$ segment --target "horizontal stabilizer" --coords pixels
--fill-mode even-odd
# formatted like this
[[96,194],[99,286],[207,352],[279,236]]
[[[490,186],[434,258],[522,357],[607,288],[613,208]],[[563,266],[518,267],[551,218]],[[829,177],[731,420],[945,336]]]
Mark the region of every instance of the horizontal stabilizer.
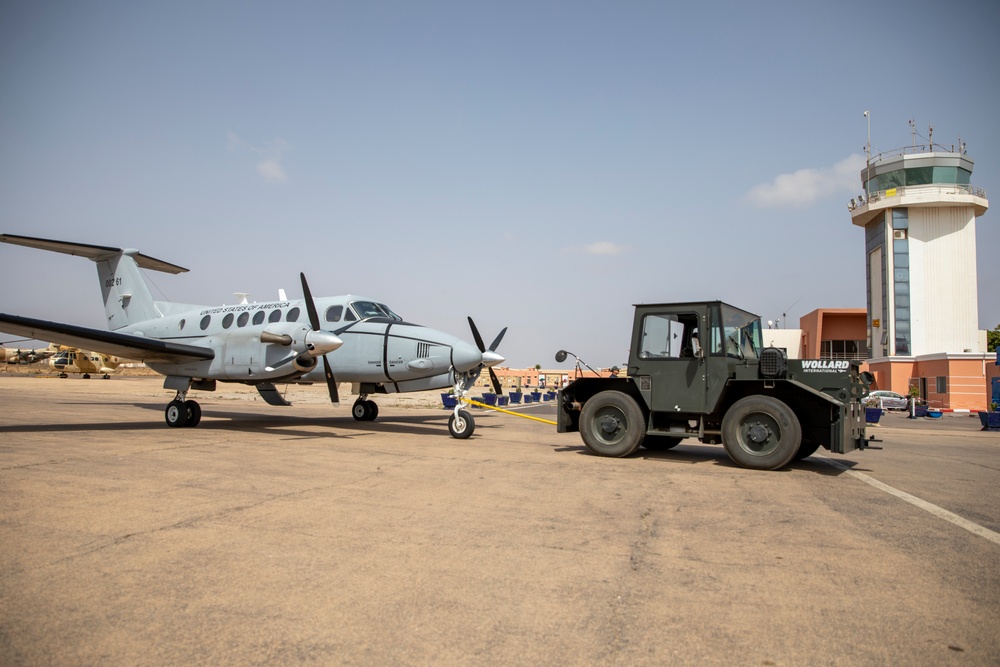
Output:
[[[95,261],[99,261],[123,252],[120,248],[54,240],[8,234],[0,234],[0,242],[13,244],[88,258]],[[139,267],[173,274],[187,272],[188,269],[157,259],[142,254],[137,251],[125,251],[134,257]]]
[[169,342],[138,336],[28,318],[0,313],[0,331],[39,340],[46,340],[65,345],[140,361],[173,363],[212,359],[216,356],[213,350],[203,347]]

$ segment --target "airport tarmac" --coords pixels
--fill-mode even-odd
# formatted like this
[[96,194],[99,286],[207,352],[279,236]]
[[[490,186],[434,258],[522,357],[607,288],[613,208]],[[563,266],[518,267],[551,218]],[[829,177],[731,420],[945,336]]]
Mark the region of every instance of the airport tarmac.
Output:
[[[610,459],[588,455],[577,434],[557,434],[553,426],[478,409],[471,440],[449,438],[446,412],[425,396],[379,398],[379,420],[363,424],[325,402],[325,387],[292,388],[290,409],[267,406],[246,386],[198,394],[204,417],[195,429],[169,429],[162,414],[170,395],[157,377],[115,377],[109,380],[0,375],[0,665],[579,664],[612,665],[1000,665],[1000,434],[981,432],[976,417],[949,415],[933,422],[888,415],[870,432],[883,439],[884,449],[810,458],[777,472],[756,472],[732,466],[721,448],[687,441],[674,450]],[[552,403],[532,409],[552,416]]]

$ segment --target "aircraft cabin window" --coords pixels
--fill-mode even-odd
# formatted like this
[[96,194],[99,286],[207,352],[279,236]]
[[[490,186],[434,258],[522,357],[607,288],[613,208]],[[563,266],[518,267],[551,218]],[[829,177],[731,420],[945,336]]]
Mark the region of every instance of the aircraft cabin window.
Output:
[[183,330],[186,323],[186,319],[181,319],[179,322],[178,326],[178,330]]
[[234,317],[232,313],[229,313],[224,316],[222,323],[223,328],[228,329],[232,324]]
[[326,312],[325,317],[327,322],[338,322],[341,320],[343,312],[343,306],[339,305],[335,305],[328,308]]
[[244,312],[239,315],[237,319],[237,323],[238,327],[245,327],[249,319],[249,312]]
[[300,312],[300,310],[297,306],[289,310],[286,316],[286,321],[291,322],[297,322]]
[[258,325],[263,323],[265,319],[265,312],[261,310],[256,312],[253,317],[253,324]]
[[268,317],[268,322],[272,323],[280,321],[281,315],[281,310],[272,310]]
[[200,327],[202,330],[206,330],[210,324],[211,320],[211,315],[205,315],[202,319],[200,323]]

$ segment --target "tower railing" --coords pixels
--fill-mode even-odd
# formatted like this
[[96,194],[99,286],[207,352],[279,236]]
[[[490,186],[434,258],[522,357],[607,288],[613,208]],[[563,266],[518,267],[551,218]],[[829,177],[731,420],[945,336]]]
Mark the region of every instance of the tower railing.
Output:
[[879,201],[890,196],[902,196],[907,194],[928,193],[934,193],[944,195],[968,195],[985,199],[986,195],[984,188],[966,184],[947,184],[937,183],[906,186],[900,186],[870,193],[865,201],[857,201],[852,199],[847,208],[852,211],[861,206]]
[[960,150],[956,150],[955,145],[946,146],[941,144],[931,143],[933,144],[914,145],[901,147],[877,154],[868,161],[873,165],[882,160],[904,155],[939,152],[958,153],[962,155],[966,154],[964,143],[960,145]]

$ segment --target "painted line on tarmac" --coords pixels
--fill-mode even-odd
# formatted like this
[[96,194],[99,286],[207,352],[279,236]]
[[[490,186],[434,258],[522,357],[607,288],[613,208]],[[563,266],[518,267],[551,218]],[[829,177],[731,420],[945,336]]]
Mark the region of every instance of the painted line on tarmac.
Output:
[[846,466],[832,459],[822,456],[822,460],[834,467],[844,471],[858,479],[878,489],[903,500],[938,517],[950,522],[972,533],[1000,545],[1000,534],[931,503],[888,485],[863,473],[852,470]]

